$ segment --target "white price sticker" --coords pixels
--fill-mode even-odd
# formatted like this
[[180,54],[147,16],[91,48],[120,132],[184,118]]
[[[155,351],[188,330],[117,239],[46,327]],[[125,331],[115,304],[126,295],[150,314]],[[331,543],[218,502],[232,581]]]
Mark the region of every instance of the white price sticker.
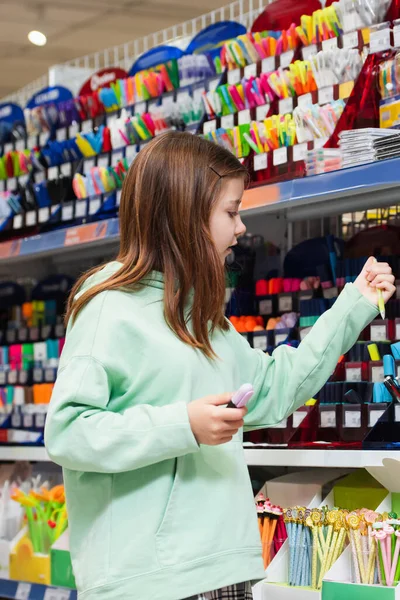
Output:
[[384,370],[383,366],[375,366],[377,367],[372,367],[371,371],[372,377],[372,382],[376,383],[385,381],[384,380]]
[[292,311],[293,307],[293,300],[292,296],[288,295],[283,295],[279,297],[279,312],[288,312]]
[[29,414],[25,414],[23,417],[23,426],[26,428],[32,428],[33,426],[33,415]]
[[274,71],[275,71],[276,65],[276,61],[275,57],[269,57],[262,60],[262,73],[270,73]]
[[387,340],[387,332],[386,325],[371,325],[370,330],[370,340],[374,342],[385,341]]
[[0,192],[4,192],[5,190],[5,180],[0,180]]
[[334,37],[327,40],[323,40],[322,43],[322,48],[324,51],[329,50],[337,49],[338,47],[338,38]]
[[244,69],[244,74],[246,79],[255,78],[257,77],[257,63],[253,63],[249,65],[247,65]]
[[43,369],[39,368],[35,368],[33,371],[33,378],[34,382],[38,382],[38,383],[43,381]]
[[262,121],[267,118],[267,116],[270,110],[270,105],[268,104],[264,104],[266,105],[257,106],[256,111],[256,120],[258,121]]
[[27,140],[27,146],[29,150],[31,150],[37,146],[37,136],[35,135],[31,135],[33,136],[29,136]]
[[54,166],[49,168],[47,174],[47,178],[49,181],[56,180],[58,177],[58,166]]
[[360,428],[361,426],[361,411],[359,410],[345,410],[344,417],[344,427],[347,428]]
[[277,346],[282,343],[286,341],[288,337],[288,334],[286,333],[284,334],[280,333],[282,334],[275,333],[275,345]]
[[305,61],[309,60],[311,56],[315,55],[318,53],[318,49],[317,45],[313,44],[303,48],[302,51],[303,60]]
[[75,138],[77,134],[79,131],[79,124],[77,123],[73,123],[73,124],[69,126],[69,139]]
[[78,218],[82,218],[86,217],[87,213],[87,203],[86,199],[80,199],[76,201],[75,206],[75,217]]
[[279,166],[288,162],[288,158],[287,147],[283,147],[273,151],[273,165],[275,166]]
[[264,299],[266,300],[261,300],[259,303],[259,309],[260,315],[264,316],[268,316],[272,314],[273,308],[272,300],[270,299]]
[[13,220],[13,229],[21,229],[23,225],[23,214],[19,214],[15,216]]
[[45,593],[44,596],[43,600],[69,600],[71,592],[70,591],[66,589],[56,588],[47,588]]
[[39,223],[44,223],[48,221],[50,217],[50,211],[49,207],[43,207],[39,209],[38,214],[38,219]]
[[310,332],[312,329],[312,327],[307,327],[300,330],[300,340],[303,341]]
[[15,144],[15,147],[17,151],[23,151],[25,148],[25,140],[23,139],[19,139],[21,140],[17,140]]
[[256,154],[254,157],[254,164],[253,162],[254,167],[254,171],[257,171],[262,170],[267,168],[268,164],[268,155],[267,153],[263,153],[261,154]]
[[89,159],[86,159],[83,164],[83,173],[86,175],[90,173],[91,169],[95,167],[95,159],[93,158]]
[[393,29],[394,41],[394,45],[396,48],[400,47],[400,25],[395,25]]
[[276,424],[271,426],[271,428],[276,429],[286,429],[287,427],[287,419],[285,419],[280,422]]
[[221,127],[225,129],[233,129],[234,127],[234,115],[232,114],[228,115],[226,115],[221,117]]
[[18,379],[18,372],[17,370],[13,370],[8,372],[8,384],[10,385],[14,385],[17,383]]
[[303,411],[296,411],[293,415],[293,428],[297,429],[304,420],[307,415],[307,413]]
[[45,381],[48,382],[53,382],[55,379],[55,374],[54,369],[49,368],[47,369],[46,369],[44,373]]
[[72,166],[70,162],[68,162],[61,165],[61,172],[63,176],[67,177],[71,176],[72,170]]
[[313,102],[312,99],[312,95],[311,93],[307,93],[299,96],[297,102],[298,107],[303,109],[312,106]]
[[383,410],[370,410],[369,414],[368,423],[368,427],[374,427],[385,411]]
[[359,42],[358,31],[354,31],[349,33],[344,34],[342,38],[343,44],[343,48],[358,48]]
[[40,134],[39,139],[39,143],[40,147],[44,147],[46,144],[49,138],[49,133],[47,132]]
[[65,328],[63,324],[58,324],[55,329],[55,334],[57,338],[60,338],[64,336],[65,334]]
[[396,341],[400,341],[400,323],[396,323],[396,327],[395,332]]
[[17,179],[14,177],[12,178],[7,179],[7,191],[12,191],[16,190],[17,186]]
[[126,149],[125,156],[128,163],[130,165],[133,161],[138,153],[135,145],[130,145],[126,147]]
[[205,93],[205,89],[204,86],[203,86],[193,90],[193,99],[196,103],[197,102],[201,101],[204,93]]
[[25,187],[29,179],[29,175],[23,175],[18,178],[18,182],[20,186]]
[[294,50],[290,50],[280,55],[280,67],[283,69],[289,66],[291,63],[294,57]]
[[107,168],[109,165],[109,154],[99,155],[97,162],[97,166],[99,167],[103,167]]
[[8,143],[4,145],[4,154],[6,154],[13,151],[13,145],[12,143]]
[[319,103],[321,105],[333,102],[334,98],[334,90],[333,86],[331,86],[320,89],[318,93]]
[[43,326],[41,331],[41,335],[44,340],[46,340],[50,338],[51,329],[51,325],[46,325],[44,326]]
[[381,52],[387,50],[391,48],[391,43],[390,28],[388,27],[384,29],[371,30],[370,35],[370,53],[374,53]]
[[362,371],[361,367],[348,367],[350,368],[346,368],[346,381],[349,382],[358,382],[362,381]]
[[19,583],[17,587],[15,598],[15,600],[28,600],[31,590],[31,584],[25,583]]
[[17,333],[15,329],[11,329],[7,331],[6,335],[6,339],[8,344],[12,344],[16,342],[16,337]]
[[241,73],[240,68],[239,68],[232,70],[228,71],[227,79],[229,85],[234,85],[240,82],[241,78]]
[[217,77],[209,81],[208,86],[209,91],[215,91],[218,86],[220,82],[220,77]]
[[246,109],[241,111],[238,113],[238,124],[241,125],[248,124],[251,122],[251,118],[250,109]]
[[25,218],[26,226],[32,226],[36,225],[37,221],[37,214],[35,210],[30,210],[32,211],[27,211],[26,214]]
[[118,190],[117,192],[116,199],[116,206],[118,207],[120,206],[120,202],[122,193],[122,190]]
[[28,380],[28,371],[26,370],[23,370],[19,371],[19,384],[22,385],[26,385]]
[[35,183],[39,184],[45,181],[46,180],[46,176],[44,171],[40,171],[40,172],[35,173],[34,178],[35,176]]
[[319,149],[323,148],[326,143],[328,138],[320,138],[315,140],[314,141],[314,149]]
[[28,337],[28,329],[24,327],[18,330],[18,339],[20,342],[24,342],[27,341]]
[[44,428],[45,424],[45,415],[40,413],[36,415],[36,427],[40,428]]
[[0,385],[5,385],[6,381],[6,372],[4,371],[0,371]]
[[395,423],[400,422],[400,404],[396,404],[394,408],[395,408]]
[[86,120],[82,122],[81,129],[82,133],[88,133],[92,131],[93,129],[93,125],[92,120]]
[[56,137],[57,141],[62,142],[66,140],[67,138],[67,130],[64,126],[64,128],[61,128],[56,131]]
[[94,215],[98,212],[101,207],[101,199],[98,197],[94,198],[89,201],[89,215]]
[[212,120],[210,121],[206,121],[203,126],[203,133],[206,134],[210,133],[216,130],[216,120]]
[[320,413],[320,427],[323,428],[336,428],[336,412],[333,410],[321,410]]
[[281,114],[285,114],[292,113],[293,111],[293,100],[292,96],[287,98],[281,99],[279,102],[279,113]]
[[266,350],[268,344],[266,335],[254,335],[253,338],[253,348],[256,349]]
[[293,161],[296,162],[303,160],[304,162],[307,158],[308,152],[308,145],[307,143],[303,143],[301,144],[297,144],[293,146]]
[[74,219],[73,218],[74,210],[74,206],[71,202],[71,204],[67,204],[63,206],[62,207],[62,221],[66,221]]
[[146,112],[146,102],[138,102],[140,103],[136,103],[133,110],[133,114],[137,114],[140,115]]

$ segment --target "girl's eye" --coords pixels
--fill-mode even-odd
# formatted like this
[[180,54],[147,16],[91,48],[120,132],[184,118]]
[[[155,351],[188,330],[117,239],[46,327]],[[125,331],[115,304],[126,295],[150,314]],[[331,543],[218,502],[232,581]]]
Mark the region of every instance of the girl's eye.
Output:
[[239,213],[237,211],[235,212],[228,212],[228,213],[231,218],[236,218],[234,217],[238,216]]

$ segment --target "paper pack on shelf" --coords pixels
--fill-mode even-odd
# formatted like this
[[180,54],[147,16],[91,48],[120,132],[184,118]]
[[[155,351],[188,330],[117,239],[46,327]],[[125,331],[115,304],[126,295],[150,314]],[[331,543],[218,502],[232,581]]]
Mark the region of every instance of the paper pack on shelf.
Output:
[[69,547],[69,530],[67,529],[56,541],[53,545],[50,552],[51,560],[51,585],[75,589],[76,587],[73,571]]
[[11,544],[12,548],[10,555],[10,579],[46,585],[50,585],[50,555],[38,554],[34,554],[32,543],[29,538],[27,529],[25,526]]

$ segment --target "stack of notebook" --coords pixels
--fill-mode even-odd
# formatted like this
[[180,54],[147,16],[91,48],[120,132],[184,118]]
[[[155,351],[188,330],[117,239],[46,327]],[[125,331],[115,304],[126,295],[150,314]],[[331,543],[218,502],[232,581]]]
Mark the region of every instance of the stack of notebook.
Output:
[[400,157],[400,132],[392,129],[383,129],[368,128],[356,130],[344,131],[339,135],[340,141],[340,148],[342,156],[342,166],[343,168],[356,166],[387,159]]

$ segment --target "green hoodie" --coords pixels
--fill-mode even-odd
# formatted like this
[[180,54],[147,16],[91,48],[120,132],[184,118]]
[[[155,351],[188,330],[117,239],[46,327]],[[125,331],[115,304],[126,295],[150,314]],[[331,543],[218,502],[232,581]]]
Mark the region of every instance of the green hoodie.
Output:
[[[163,275],[156,273],[137,291],[106,291],[93,298],[69,328],[46,424],[46,447],[51,458],[63,467],[69,516],[71,553],[80,600],[178,600],[235,583],[263,578],[260,539],[250,481],[242,447],[242,430],[228,444],[217,446],[198,446],[190,427],[186,405],[192,400],[237,389],[244,383],[252,383],[255,389],[245,421],[246,431],[276,424],[301,406],[321,388],[335,368],[338,358],[354,344],[363,328],[377,315],[378,309],[367,301],[352,284],[348,284],[332,308],[322,316],[298,349],[281,346],[270,356],[252,349],[244,338],[232,328],[227,332],[216,331],[211,342],[219,359],[211,361],[178,339],[165,322],[163,315]],[[120,265],[114,262],[87,280],[84,289],[109,277]]]

